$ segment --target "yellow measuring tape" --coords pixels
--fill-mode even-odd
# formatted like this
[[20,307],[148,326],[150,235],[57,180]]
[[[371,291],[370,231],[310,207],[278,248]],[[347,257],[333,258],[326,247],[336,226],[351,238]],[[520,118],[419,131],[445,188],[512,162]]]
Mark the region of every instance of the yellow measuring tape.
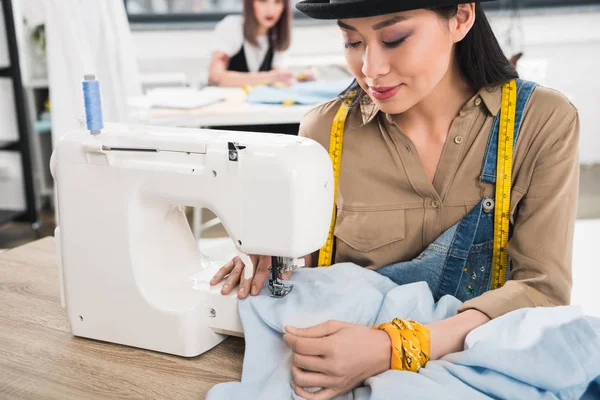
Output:
[[[513,149],[516,109],[516,96],[517,88],[515,79],[503,85],[502,92],[502,101],[498,139],[497,166],[495,200],[494,239],[492,263],[492,290],[504,285],[506,281],[508,256],[506,250],[509,233],[509,218]],[[345,121],[348,114],[350,104],[355,95],[355,93],[345,99],[335,115],[331,130],[330,137],[329,153],[333,164],[334,172],[334,207],[328,237],[324,246],[320,249],[318,267],[326,267],[332,265],[334,242],[334,230],[337,211],[335,205],[339,179]]]
[[318,263],[318,267],[326,267],[332,265],[334,242],[334,230],[337,210],[336,205],[337,192],[339,180],[343,138],[345,123],[349,110],[349,106],[357,93],[353,92],[344,99],[342,104],[339,108],[334,118],[331,129],[330,136],[329,154],[333,164],[334,180],[334,204],[329,232],[325,245],[320,249]]
[[495,202],[494,235],[492,265],[492,289],[500,288],[506,283],[508,258],[507,249],[509,234],[509,221],[513,155],[513,150],[516,110],[516,99],[517,89],[516,82],[514,79],[503,85],[501,110],[498,139]]

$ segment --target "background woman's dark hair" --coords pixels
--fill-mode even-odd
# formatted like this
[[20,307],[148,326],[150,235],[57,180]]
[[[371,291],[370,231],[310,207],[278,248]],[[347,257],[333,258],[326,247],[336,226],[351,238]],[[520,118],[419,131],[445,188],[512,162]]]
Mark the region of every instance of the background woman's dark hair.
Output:
[[[456,55],[463,79],[475,90],[494,87],[502,84],[511,79],[519,77],[517,71],[504,54],[480,4],[476,1],[475,8],[475,20],[471,29],[464,39],[456,44]],[[457,15],[458,5],[434,8],[429,9],[441,17],[448,20]],[[344,97],[354,90],[358,90],[358,95],[354,100],[352,105],[356,105],[365,94],[355,79],[350,86],[340,96]]]
[[[284,51],[289,48],[291,41],[291,11],[290,0],[282,0],[284,7],[280,18],[273,28],[269,30],[268,35],[270,43],[274,51]],[[258,46],[257,38],[257,33],[259,26],[257,19],[254,12],[254,0],[244,0],[243,6],[244,28],[244,36],[247,41],[253,45]]]

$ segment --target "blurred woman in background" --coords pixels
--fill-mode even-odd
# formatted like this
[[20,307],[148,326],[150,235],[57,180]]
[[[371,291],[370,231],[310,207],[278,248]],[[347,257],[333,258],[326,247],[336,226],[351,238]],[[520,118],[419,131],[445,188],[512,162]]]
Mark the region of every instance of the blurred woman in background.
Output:
[[315,74],[313,70],[309,70],[297,77],[285,68],[285,54],[291,44],[291,12],[289,0],[243,0],[243,15],[229,15],[217,24],[211,45],[212,55],[209,70],[209,78],[210,84],[220,86],[236,86],[279,83],[290,84],[296,79],[303,80],[314,80]]

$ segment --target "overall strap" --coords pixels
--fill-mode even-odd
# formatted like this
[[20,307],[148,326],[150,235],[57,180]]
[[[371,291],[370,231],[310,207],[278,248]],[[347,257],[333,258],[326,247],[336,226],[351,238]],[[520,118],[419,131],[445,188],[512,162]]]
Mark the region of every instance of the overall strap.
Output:
[[[482,165],[481,180],[488,183],[496,183],[497,158],[498,148],[498,139],[501,113],[499,111],[496,117],[495,117],[488,141],[484,157],[484,161]],[[524,112],[531,96],[536,86],[535,82],[530,82],[519,79],[516,80],[517,85],[516,108],[513,148],[517,148],[516,147]]]
[[513,163],[514,149],[516,147],[525,109],[530,98],[535,88],[535,84],[518,80],[511,80],[503,85],[502,92],[502,103],[500,111],[494,121],[493,128],[490,134],[482,168],[481,181],[495,183],[495,198],[493,224],[493,235],[492,264],[490,288],[495,289],[503,287],[509,277],[510,267],[510,262],[507,249],[510,235],[510,219]]

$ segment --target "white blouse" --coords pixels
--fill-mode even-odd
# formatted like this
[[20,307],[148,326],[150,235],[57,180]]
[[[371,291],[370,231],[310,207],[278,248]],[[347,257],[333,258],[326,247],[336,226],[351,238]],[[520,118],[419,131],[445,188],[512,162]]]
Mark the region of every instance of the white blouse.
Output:
[[[240,15],[229,15],[219,22],[214,29],[211,46],[211,52],[219,51],[224,53],[231,58],[239,52],[243,45],[249,72],[258,72],[268,50],[268,40],[266,35],[257,37],[258,48],[245,40],[243,32],[243,17]],[[285,52],[274,51],[273,57],[272,68],[283,68],[285,65]]]

